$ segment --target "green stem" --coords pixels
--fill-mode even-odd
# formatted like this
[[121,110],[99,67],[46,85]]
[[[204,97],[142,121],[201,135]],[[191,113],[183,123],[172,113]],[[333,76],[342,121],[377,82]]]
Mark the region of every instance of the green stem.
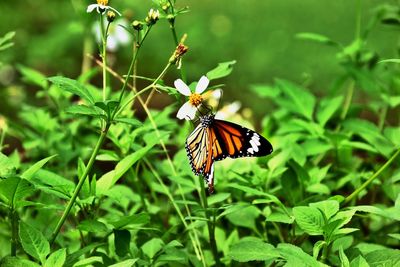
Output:
[[95,161],[97,155],[105,139],[108,132],[110,125],[108,121],[105,127],[102,131],[100,136],[95,147],[92,152],[91,156],[84,172],[80,178],[78,184],[75,189],[71,198],[62,216],[58,222],[56,227],[52,234],[50,241],[51,246],[54,242],[61,228],[65,222],[70,212],[87,177],[92,168]]
[[10,211],[11,225],[11,256],[16,256],[18,241],[18,225],[19,217],[17,212],[13,207]]
[[103,74],[102,72],[103,76],[103,101],[107,100],[106,99],[106,91],[107,81],[106,77],[107,77],[106,73],[107,59],[107,33],[110,23],[108,23],[107,28],[106,30],[104,27],[104,23],[102,14],[99,15],[100,21],[101,30],[102,46],[102,53],[103,69],[102,67]]
[[212,217],[214,218],[211,218],[207,200],[206,192],[204,184],[204,180],[202,176],[198,176],[200,181],[200,189],[201,187],[200,197],[205,214],[207,221],[208,230],[209,236],[209,240],[210,248],[217,266],[221,266],[220,258],[218,254],[217,246],[215,236],[215,216]]
[[354,198],[363,190],[374,180],[389,166],[400,153],[400,147],[385,164],[377,171],[365,182],[359,187],[350,195],[344,200],[343,205],[347,204],[348,203]]
[[137,49],[136,49],[133,57],[129,67],[128,72],[124,80],[120,95],[118,102],[118,106],[115,110],[111,117],[111,121],[116,115],[118,111],[119,112],[122,99],[125,92],[128,84],[129,78],[131,74],[137,58],[139,51],[149,32],[151,28],[151,26],[149,26],[146,30],[146,31],[143,37],[138,44]]

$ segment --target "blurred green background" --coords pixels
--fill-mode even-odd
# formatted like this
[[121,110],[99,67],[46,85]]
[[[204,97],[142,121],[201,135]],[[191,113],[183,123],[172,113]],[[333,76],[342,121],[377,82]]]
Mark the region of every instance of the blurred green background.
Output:
[[[254,0],[185,1],[177,0],[175,5],[179,8],[189,7],[189,12],[179,16],[175,22],[178,35],[189,34],[186,42],[190,50],[184,60],[184,66],[188,81],[196,80],[220,62],[232,60],[237,60],[233,73],[223,81],[227,85],[224,94],[224,101],[240,100],[246,108],[250,106],[258,113],[262,113],[265,106],[260,106],[261,102],[253,102],[254,95],[247,90],[251,84],[270,83],[277,77],[305,84],[314,91],[324,94],[343,71],[336,57],[337,52],[334,48],[307,41],[296,39],[295,34],[301,32],[313,32],[325,35],[344,45],[349,45],[355,37],[357,5],[361,3],[362,28],[366,26],[374,15],[374,10],[380,5],[398,3],[390,0],[363,0],[359,1],[339,0],[332,1],[310,0],[268,0],[264,1]],[[79,0],[63,1],[42,1],[32,0],[18,1],[2,0],[0,4],[0,34],[4,35],[7,31],[16,31],[15,44],[11,49],[0,52],[0,60],[2,64],[0,68],[0,112],[11,114],[21,101],[26,101],[36,88],[24,85],[16,68],[18,63],[37,70],[48,76],[59,74],[74,78],[81,75],[84,41],[93,40],[93,24],[98,18],[96,13],[86,14],[87,5],[96,2]],[[165,19],[158,22],[155,26],[144,46],[139,59],[139,75],[154,77],[161,71],[174,48],[174,44],[168,23]],[[379,54],[380,59],[397,57],[399,37],[398,28],[378,23],[369,36],[367,46]],[[110,5],[122,12],[129,22],[135,19],[144,19],[149,9],[156,6],[150,1],[126,0],[111,0]],[[130,45],[119,48],[112,56],[112,67],[122,74],[127,71],[132,49]],[[179,77],[179,71],[167,73],[166,83],[172,85],[173,81]],[[156,97],[154,105],[161,106],[168,102],[168,96]],[[97,53],[96,43],[91,45],[93,54]]]

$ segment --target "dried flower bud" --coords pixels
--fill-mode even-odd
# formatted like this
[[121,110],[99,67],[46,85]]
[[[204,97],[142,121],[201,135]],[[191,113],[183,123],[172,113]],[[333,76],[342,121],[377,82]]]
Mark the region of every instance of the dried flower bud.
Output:
[[116,16],[115,12],[111,11],[107,11],[106,17],[107,15],[107,21],[110,23],[114,21]]
[[150,9],[150,11],[149,11],[147,16],[145,20],[146,20],[147,25],[153,25],[158,21],[160,14],[158,10]]
[[173,54],[170,58],[169,61],[172,65],[173,64],[177,65],[178,70],[181,66],[181,59],[184,54],[188,51],[188,47],[181,43],[176,47],[176,48]]
[[143,22],[136,20],[134,21],[133,21],[131,25],[132,25],[132,26],[135,30],[140,31],[143,29]]

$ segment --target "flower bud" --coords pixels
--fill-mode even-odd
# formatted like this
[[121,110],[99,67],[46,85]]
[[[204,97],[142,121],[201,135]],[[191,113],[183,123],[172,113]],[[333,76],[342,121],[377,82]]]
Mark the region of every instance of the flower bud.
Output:
[[107,21],[110,23],[114,21],[116,16],[116,14],[112,11],[107,11],[106,17],[107,15]]
[[145,20],[146,20],[147,25],[153,25],[158,21],[160,14],[158,10],[150,9],[150,11],[149,11],[147,16]]
[[173,64],[177,65],[178,70],[181,66],[181,59],[184,54],[188,51],[188,47],[181,43],[176,47],[176,48],[173,54],[170,58],[169,61],[172,65]]
[[136,20],[134,21],[133,21],[131,25],[132,25],[132,26],[135,30],[140,31],[143,29],[143,22]]

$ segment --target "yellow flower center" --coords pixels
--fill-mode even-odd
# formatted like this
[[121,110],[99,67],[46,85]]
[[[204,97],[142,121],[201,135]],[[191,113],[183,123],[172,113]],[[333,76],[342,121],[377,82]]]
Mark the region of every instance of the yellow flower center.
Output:
[[201,95],[196,93],[194,93],[190,95],[189,99],[189,103],[194,106],[197,107],[202,103],[203,99]]
[[108,0],[97,0],[97,4],[99,5],[106,6],[108,5]]

